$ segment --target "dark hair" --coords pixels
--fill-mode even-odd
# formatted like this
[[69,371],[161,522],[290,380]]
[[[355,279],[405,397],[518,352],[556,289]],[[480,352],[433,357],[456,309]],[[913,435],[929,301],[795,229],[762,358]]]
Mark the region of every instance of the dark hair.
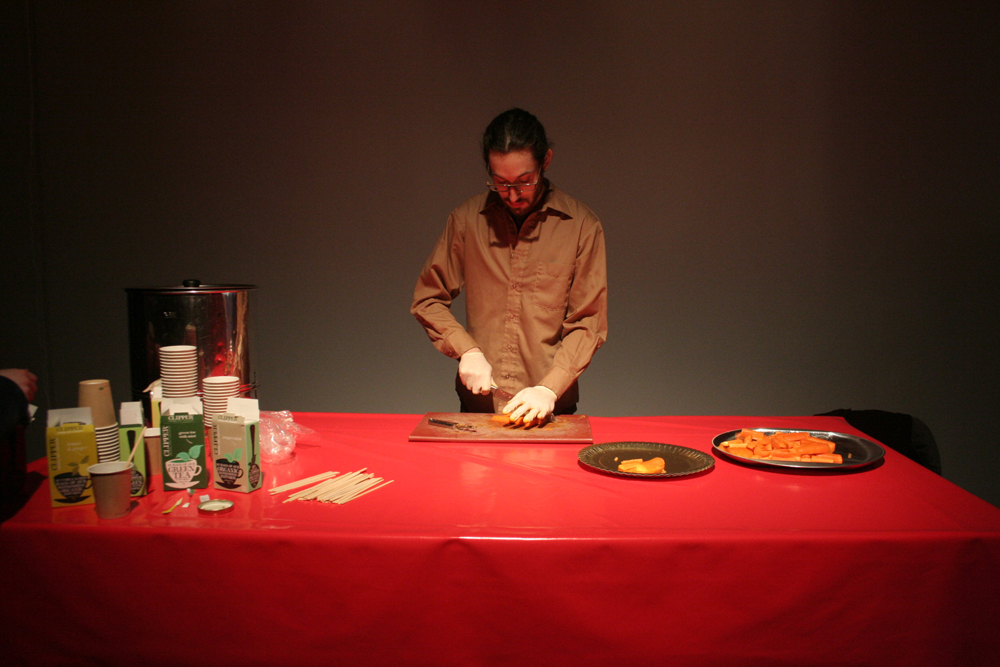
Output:
[[551,145],[546,136],[545,129],[535,116],[521,108],[514,108],[502,113],[492,120],[484,132],[482,143],[483,160],[489,170],[489,153],[495,151],[503,154],[521,150],[529,150],[538,163],[542,164]]

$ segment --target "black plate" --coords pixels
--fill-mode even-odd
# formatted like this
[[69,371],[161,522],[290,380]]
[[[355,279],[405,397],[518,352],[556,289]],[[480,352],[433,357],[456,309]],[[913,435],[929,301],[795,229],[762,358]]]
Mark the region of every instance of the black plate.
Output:
[[749,459],[730,454],[718,446],[724,441],[733,439],[742,429],[738,429],[717,435],[712,441],[714,451],[731,461],[751,465],[766,467],[835,470],[851,470],[876,463],[884,457],[884,450],[879,444],[858,436],[835,432],[793,429],[754,428],[753,430],[769,435],[780,432],[790,433],[797,432],[805,432],[815,437],[833,441],[835,445],[835,453],[843,456],[844,464],[831,463],[786,461],[780,461]]
[[[589,468],[619,476],[642,478],[660,478],[684,476],[708,470],[714,466],[715,459],[706,453],[693,449],[670,444],[642,442],[614,442],[591,445],[580,450],[578,457],[580,462]],[[619,465],[623,460],[636,459],[648,460],[655,457],[662,457],[666,463],[664,473],[649,474],[624,472],[618,470]]]

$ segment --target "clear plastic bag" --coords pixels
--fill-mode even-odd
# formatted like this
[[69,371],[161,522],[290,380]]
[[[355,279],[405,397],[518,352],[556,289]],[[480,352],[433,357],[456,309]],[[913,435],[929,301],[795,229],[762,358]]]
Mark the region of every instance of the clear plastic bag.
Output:
[[262,411],[260,415],[260,433],[259,440],[263,463],[284,463],[293,457],[297,436],[314,433],[314,431],[295,423],[291,412],[287,411],[268,412]]

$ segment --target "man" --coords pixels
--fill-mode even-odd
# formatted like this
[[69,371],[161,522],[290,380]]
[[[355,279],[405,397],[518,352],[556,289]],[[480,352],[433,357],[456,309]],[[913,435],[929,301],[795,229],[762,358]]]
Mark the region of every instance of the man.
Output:
[[[463,412],[494,412],[491,385],[514,395],[502,410],[513,419],[540,420],[551,414],[574,414],[579,395],[577,380],[607,336],[607,300],[605,246],[601,223],[590,209],[552,185],[544,175],[552,160],[552,150],[540,121],[525,110],[512,109],[497,116],[487,128],[481,141],[489,191],[471,198],[451,212],[444,231],[418,278],[411,309],[438,350],[460,361],[456,386]],[[451,303],[465,288],[466,292],[466,327],[462,328],[450,311]]]
[[0,369],[0,522],[12,516],[23,492],[26,475],[26,446],[24,438],[24,428],[29,422],[28,406],[37,391],[37,377],[26,369]]

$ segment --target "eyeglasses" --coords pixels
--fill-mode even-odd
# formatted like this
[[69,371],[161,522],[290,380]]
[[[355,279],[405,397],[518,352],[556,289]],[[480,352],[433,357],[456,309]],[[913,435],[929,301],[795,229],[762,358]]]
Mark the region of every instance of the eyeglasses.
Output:
[[499,184],[492,180],[493,179],[487,181],[487,186],[492,192],[505,193],[512,189],[520,195],[521,194],[532,191],[541,182],[541,173],[539,173],[538,177],[534,182],[530,183]]

